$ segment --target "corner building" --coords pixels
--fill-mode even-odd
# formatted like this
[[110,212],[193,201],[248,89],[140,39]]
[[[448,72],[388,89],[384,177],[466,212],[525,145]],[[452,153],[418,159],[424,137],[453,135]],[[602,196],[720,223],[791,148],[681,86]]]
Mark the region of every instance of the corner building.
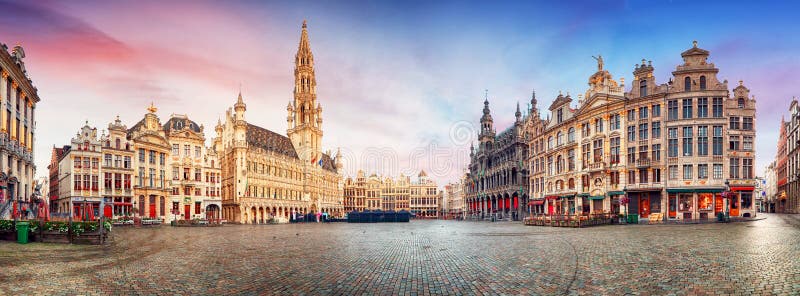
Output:
[[[665,219],[689,220],[713,219],[717,213],[726,212],[732,216],[749,217],[756,215],[753,193],[756,183],[754,174],[755,144],[755,100],[741,81],[731,92],[728,88],[728,83],[717,79],[718,68],[708,61],[709,52],[695,45],[681,54],[684,62],[674,70],[669,83],[657,84],[652,63],[644,60],[634,67],[632,89],[625,93],[624,78],[618,83],[603,66],[602,56],[598,58],[598,71],[589,78],[589,88],[573,109],[571,96],[559,95],[549,107],[551,115],[543,122],[534,111],[526,124],[530,150],[528,166],[531,170],[529,211],[544,214],[582,215],[608,213],[634,215],[643,220],[656,213]],[[724,191],[731,191],[730,197],[722,196]]]
[[306,23],[304,21],[295,62],[294,100],[287,105],[287,137],[247,122],[245,117],[246,105],[240,93],[234,106],[226,112],[225,121],[216,125],[217,136],[214,141],[214,147],[221,162],[222,182],[222,215],[228,222],[254,224],[266,223],[271,220],[284,222],[297,213],[327,213],[332,216],[341,216],[344,212],[340,157],[332,158],[329,152],[322,152],[322,107],[317,101],[314,59],[310,47]]
[[24,209],[34,209],[38,203],[31,198],[34,191],[35,168],[34,161],[34,146],[35,112],[36,106],[39,101],[38,91],[29,77],[24,63],[25,53],[23,48],[17,44],[9,54],[8,47],[0,42],[0,108],[0,152],[0,218],[10,219],[13,213],[18,213],[20,218],[24,218]]

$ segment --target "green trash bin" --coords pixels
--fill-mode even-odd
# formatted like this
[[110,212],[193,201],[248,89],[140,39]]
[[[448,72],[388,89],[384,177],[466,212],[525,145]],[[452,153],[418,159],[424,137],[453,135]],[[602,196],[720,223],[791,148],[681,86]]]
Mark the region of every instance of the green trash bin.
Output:
[[639,216],[638,214],[629,214],[628,217],[627,223],[630,224],[638,224],[638,220]]
[[28,242],[29,224],[30,223],[21,221],[16,223],[17,235],[18,243],[23,244],[27,244]]

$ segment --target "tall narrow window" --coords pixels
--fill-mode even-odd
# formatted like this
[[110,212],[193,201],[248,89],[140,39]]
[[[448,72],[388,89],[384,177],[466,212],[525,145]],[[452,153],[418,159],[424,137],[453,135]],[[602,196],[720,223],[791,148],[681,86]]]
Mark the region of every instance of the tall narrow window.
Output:
[[683,156],[692,156],[693,152],[693,128],[691,127],[683,127],[683,145],[682,149],[683,151]]
[[738,108],[743,109],[745,106],[745,102],[744,98],[738,98],[738,104],[737,102]]
[[660,122],[656,121],[652,123],[652,138],[656,139],[660,138],[661,131]]
[[689,77],[685,77],[684,82],[684,90],[686,91],[690,91],[691,89],[691,78]]
[[737,179],[740,177],[739,164],[739,158],[730,158],[730,178]]
[[640,96],[642,97],[647,96],[647,81],[646,79],[642,79],[639,83],[640,91]]
[[719,118],[723,117],[723,99],[721,98],[713,98],[713,107],[712,111],[714,119],[715,118]]
[[668,131],[668,157],[678,157],[678,135],[677,128],[669,128]]
[[713,126],[713,152],[712,150],[713,155],[718,156],[722,155],[723,141],[722,132],[723,134],[722,127],[723,126]]
[[688,119],[692,118],[692,113],[693,108],[692,103],[692,99],[684,99],[683,102],[683,117],[681,118]]
[[647,123],[643,123],[639,125],[639,136],[640,140],[644,140],[648,139],[648,125]]
[[708,116],[708,98],[698,98],[697,117],[700,118],[707,118]]
[[678,101],[676,100],[672,100],[668,101],[668,119],[671,120],[677,120],[678,118]]
[[706,126],[698,126],[698,144],[697,142],[698,154],[700,156],[707,156],[708,154],[708,133],[707,131],[708,127]]
[[706,88],[706,77],[704,76],[700,76],[699,81],[699,86],[700,90],[705,90]]

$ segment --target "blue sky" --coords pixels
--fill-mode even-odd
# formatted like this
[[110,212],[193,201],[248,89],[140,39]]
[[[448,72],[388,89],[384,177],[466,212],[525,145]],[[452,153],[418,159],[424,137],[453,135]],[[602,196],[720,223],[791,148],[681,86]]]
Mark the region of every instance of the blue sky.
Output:
[[[456,179],[467,160],[468,142],[450,140],[453,127],[464,120],[477,125],[486,88],[489,92],[493,118],[499,131],[511,124],[516,102],[527,103],[534,88],[541,107],[547,107],[558,92],[583,93],[596,66],[592,55],[602,54],[612,76],[630,81],[634,66],[644,58],[653,62],[659,84],[667,81],[672,70],[681,62],[680,54],[697,39],[700,47],[711,51],[710,60],[720,69],[719,77],[732,87],[741,79],[757,98],[757,167],[764,168],[774,157],[780,114],[785,114],[792,96],[798,95],[800,34],[795,15],[800,5],[795,2],[637,1],[532,1],[514,2],[464,1],[380,1],[362,2],[324,1],[248,2],[228,1],[112,1],[114,2],[0,2],[0,41],[11,46],[19,42],[26,48],[28,69],[40,92],[36,154],[39,175],[44,175],[51,145],[65,145],[85,120],[103,129],[117,114],[130,126],[143,117],[147,105],[154,100],[163,122],[173,113],[185,114],[207,127],[206,138],[214,137],[211,127],[234,101],[241,83],[251,122],[284,134],[287,102],[291,99],[293,57],[303,19],[308,19],[312,50],[315,54],[319,99],[323,107],[324,146],[332,150],[341,147],[347,156],[346,174],[353,174],[358,167],[371,172],[394,175],[424,169],[440,183]],[[372,149],[392,150],[391,166],[364,157]],[[445,162],[430,157],[420,160],[414,157],[420,149],[436,155],[450,153]]]

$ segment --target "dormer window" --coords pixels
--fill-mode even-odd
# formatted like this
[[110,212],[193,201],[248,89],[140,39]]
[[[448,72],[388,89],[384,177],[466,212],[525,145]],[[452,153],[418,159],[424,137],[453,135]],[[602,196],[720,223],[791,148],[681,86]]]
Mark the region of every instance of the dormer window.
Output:
[[563,108],[559,108],[557,111],[557,122],[560,123],[563,121]]
[[685,91],[690,91],[691,89],[691,79],[690,77],[686,77],[684,80],[684,87]]
[[700,90],[705,90],[706,88],[706,77],[704,76],[700,76],[699,81],[700,86]]
[[647,95],[647,81],[646,79],[642,79],[639,83],[640,93],[640,97],[648,96]]
[[741,109],[745,108],[745,102],[744,98],[738,98],[738,108]]

